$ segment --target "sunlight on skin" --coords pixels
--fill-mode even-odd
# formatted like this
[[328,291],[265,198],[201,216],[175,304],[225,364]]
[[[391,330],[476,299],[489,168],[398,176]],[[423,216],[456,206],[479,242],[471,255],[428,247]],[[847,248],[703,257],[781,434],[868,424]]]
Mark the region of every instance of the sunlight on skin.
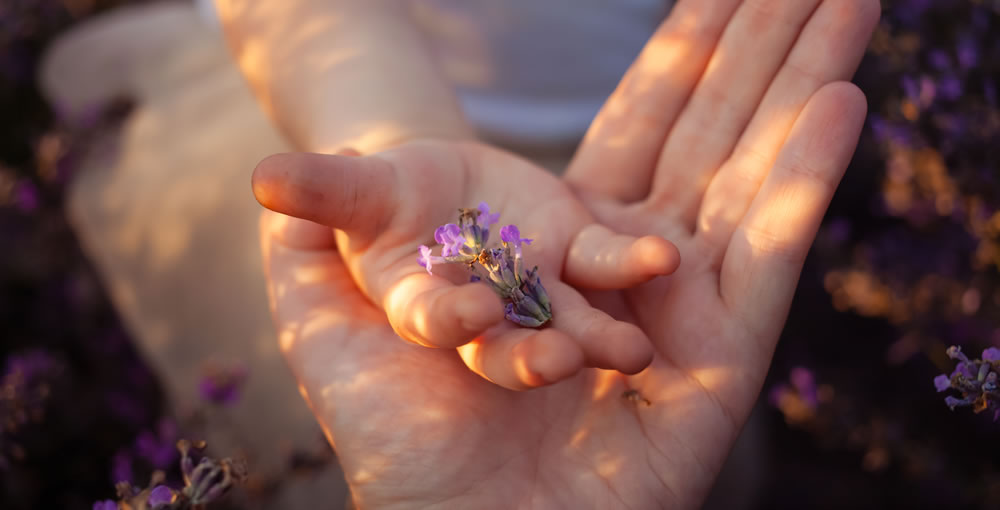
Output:
[[[256,2],[245,0],[216,0],[218,14],[231,49],[265,110],[278,123],[295,147],[330,154],[349,145],[364,153],[375,152],[415,136],[418,131],[424,136],[451,137],[470,133],[450,93],[445,93],[444,78],[436,74],[436,67],[424,59],[398,58],[387,64],[380,56],[399,39],[409,44],[418,34],[403,14],[410,7],[402,2],[343,3],[331,8],[320,2]],[[388,64],[396,75],[409,77],[419,83],[441,83],[441,88],[425,96],[409,94],[379,94],[367,85],[385,72]],[[410,106],[415,99],[423,104],[440,106],[442,110],[432,121],[422,105]],[[333,83],[332,87],[302,87],[305,80],[311,83]],[[384,38],[385,33],[397,34],[395,38]]]
[[319,264],[314,264],[310,265],[305,265],[295,268],[292,275],[294,282],[298,284],[306,284],[320,281],[327,278],[329,270],[325,265]]
[[612,478],[618,473],[626,461],[622,455],[611,455],[606,453],[606,454],[599,456],[597,460],[597,471],[600,476],[604,478]]
[[[815,42],[809,45],[795,45],[788,57],[787,62],[774,78],[774,82],[762,100],[762,104],[738,142],[731,156],[716,174],[706,192],[698,220],[698,230],[715,244],[729,237],[748,207],[750,202],[774,163],[777,154],[812,93],[826,81],[844,78],[854,71],[851,64],[858,59],[865,46],[859,42],[864,41],[871,29],[870,24],[857,22],[857,11],[859,7],[848,2],[823,2],[804,28],[800,38]],[[834,57],[820,61],[814,57],[818,53]],[[854,41],[845,46],[840,41]]]
[[[703,199],[701,187],[728,157],[769,86],[758,81],[730,99],[741,102],[735,106],[703,89],[699,118],[687,96],[706,78],[724,85],[745,69],[747,52],[768,50],[768,71],[796,42],[787,32],[754,38],[754,26],[768,28],[766,9],[780,4],[761,0],[730,22],[737,0],[714,3],[690,1],[678,3],[677,17],[693,32],[687,58],[674,61],[671,79],[662,79],[666,92],[650,85],[666,71],[648,57],[635,67],[596,126],[596,150],[627,149],[637,154],[606,152],[573,181],[585,189],[606,191],[610,201],[647,197],[653,175],[674,174],[656,165],[657,159],[678,166],[702,158],[672,176],[670,192],[691,192],[680,205],[656,196],[656,208],[621,207],[615,217],[595,213],[618,231],[677,234],[686,265],[681,272],[618,295],[644,329],[652,331],[658,352],[649,368],[628,379],[612,372],[587,370],[561,384],[530,392],[509,393],[476,377],[447,349],[428,350],[397,342],[376,317],[371,324],[345,316],[344,323],[311,330],[309,347],[293,341],[290,364],[304,376],[322,378],[309,385],[317,412],[343,435],[360,439],[342,450],[349,478],[364,475],[370,497],[380,497],[397,476],[409,476],[428,459],[442,459],[443,474],[414,489],[440,497],[435,482],[468,496],[471,486],[456,486],[448,474],[469,481],[476,491],[488,481],[520,473],[519,482],[536,483],[522,474],[543,459],[561,468],[555,484],[580,489],[589,501],[655,503],[661,506],[696,506],[707,492],[760,389],[807,247],[832,190],[823,180],[834,182],[847,163],[840,151],[854,148],[858,96],[824,96],[818,104],[852,111],[833,116],[848,124],[841,132],[824,133],[836,147],[806,145],[774,167],[761,188],[740,229],[719,249],[727,254],[721,270],[693,231],[696,216],[685,216]],[[690,130],[703,132],[674,142],[680,156],[663,159],[660,151],[676,116],[686,116]],[[795,110],[782,101],[757,121],[763,134],[779,138],[784,109]],[[715,40],[728,24],[744,31],[750,45],[727,39],[726,49],[717,51]],[[793,25],[808,5],[782,2]],[[605,143],[631,129],[635,135],[626,148]],[[622,398],[630,387],[652,403],[648,406]],[[706,128],[714,127],[724,135],[704,147]],[[406,307],[403,297],[389,296],[385,308]],[[409,326],[427,333],[432,326],[426,318]],[[510,368],[521,377],[528,366],[515,359]],[[658,53],[685,49],[657,46],[662,37],[650,44]],[[808,132],[820,130],[813,114]],[[821,175],[819,185],[801,177]],[[482,464],[492,461],[501,465],[494,470]],[[780,55],[772,46],[788,43]],[[381,441],[372,454],[371,437]],[[703,72],[711,59],[715,63],[707,75]],[[341,344],[322,345],[321,337]],[[367,384],[354,384],[363,373]]]
[[454,84],[475,87],[486,87],[496,81],[495,70],[498,66],[493,62],[493,56],[483,35],[476,31],[476,24],[464,20],[461,14],[445,9],[432,7],[423,2],[410,2],[414,23],[420,26],[427,37],[435,40],[436,46],[449,48],[449,54],[439,55],[438,61],[444,73],[448,75]]
[[591,397],[593,401],[603,400],[615,386],[619,386],[622,381],[622,375],[616,371],[595,369],[596,373]]
[[[567,172],[567,177],[574,187],[600,197],[626,201],[640,200],[648,194],[649,184],[668,131],[685,105],[715,48],[717,40],[739,4],[739,0],[708,2],[695,0],[677,2],[669,16],[649,41],[590,127]],[[614,164],[618,171],[597,173],[586,171],[587,165],[580,163],[599,159],[602,165]]]

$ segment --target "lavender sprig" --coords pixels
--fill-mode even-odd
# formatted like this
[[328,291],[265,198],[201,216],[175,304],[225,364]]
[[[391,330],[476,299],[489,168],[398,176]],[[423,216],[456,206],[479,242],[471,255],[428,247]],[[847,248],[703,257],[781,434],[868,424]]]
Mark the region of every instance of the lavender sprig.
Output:
[[951,359],[958,360],[956,367],[950,375],[941,374],[935,377],[934,384],[938,392],[954,389],[961,392],[961,399],[950,395],[945,398],[945,402],[952,411],[956,407],[971,406],[974,412],[993,411],[993,421],[1000,419],[1000,388],[998,388],[998,371],[1000,371],[1000,350],[995,347],[991,347],[983,351],[981,359],[971,359],[961,352],[961,348],[957,346],[952,346],[947,349],[947,354]]
[[432,254],[432,249],[424,245],[420,245],[418,263],[431,274],[433,265],[445,263],[461,263],[467,265],[473,273],[470,281],[484,281],[505,301],[505,315],[507,319],[522,326],[537,328],[547,323],[552,318],[551,301],[538,275],[538,266],[528,270],[524,269],[523,245],[530,245],[533,240],[522,238],[516,225],[506,225],[500,229],[501,247],[486,248],[490,235],[490,227],[499,221],[499,214],[490,212],[489,206],[484,202],[475,209],[460,209],[458,223],[441,225],[434,233],[435,241],[442,246],[440,257]]

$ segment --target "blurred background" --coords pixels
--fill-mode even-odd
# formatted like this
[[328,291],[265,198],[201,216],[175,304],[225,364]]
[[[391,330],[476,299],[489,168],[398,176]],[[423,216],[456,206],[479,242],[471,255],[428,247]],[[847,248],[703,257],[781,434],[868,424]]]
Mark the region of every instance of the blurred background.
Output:
[[[0,509],[89,508],[95,501],[114,497],[114,482],[125,479],[143,488],[156,469],[178,482],[178,438],[208,439],[210,455],[245,458],[251,476],[221,508],[345,508],[347,495],[334,457],[300,398],[269,334],[266,306],[259,289],[212,290],[213,277],[260,266],[255,244],[233,245],[256,229],[256,210],[246,178],[258,159],[285,146],[257,108],[231,63],[219,35],[190,3],[117,0],[0,0],[0,333]],[[812,250],[761,400],[719,484],[739,491],[710,499],[712,508],[1000,508],[1000,454],[994,417],[947,407],[931,380],[955,367],[944,351],[955,344],[974,357],[1000,339],[1000,0],[884,0],[882,20],[855,80],[869,98],[869,117],[860,145]],[[221,236],[199,229],[199,221],[222,210],[232,211],[232,231]],[[175,195],[161,196],[163,180],[190,178],[197,183]],[[180,277],[205,281],[205,296],[185,296],[177,282]],[[140,209],[163,225],[154,232],[138,231]],[[196,179],[209,159],[223,176],[209,182]],[[194,245],[219,255],[193,262],[183,256]]]

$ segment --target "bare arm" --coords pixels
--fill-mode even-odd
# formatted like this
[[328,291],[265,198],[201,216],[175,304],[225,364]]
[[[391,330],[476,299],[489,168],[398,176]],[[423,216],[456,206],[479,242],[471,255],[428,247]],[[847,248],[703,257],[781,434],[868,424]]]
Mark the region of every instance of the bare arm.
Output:
[[287,0],[280,2],[256,0],[215,0],[224,31],[237,62],[263,107],[298,150],[329,153],[344,147],[352,147],[364,153],[376,151],[409,139],[426,137],[462,138],[471,136],[451,87],[440,73],[423,36],[413,24],[405,2],[360,0]]

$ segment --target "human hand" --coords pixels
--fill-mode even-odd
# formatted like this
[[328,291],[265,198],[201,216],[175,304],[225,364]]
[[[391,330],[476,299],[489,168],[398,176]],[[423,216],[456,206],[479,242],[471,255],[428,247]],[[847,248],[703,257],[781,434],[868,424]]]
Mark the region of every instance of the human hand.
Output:
[[[316,413],[334,443],[356,500],[361,506],[444,507],[696,507],[705,496],[758,393],[805,256],[820,219],[855,144],[864,112],[862,95],[842,80],[852,73],[877,16],[877,3],[863,0],[681,2],[600,116],[566,177],[599,220],[634,235],[655,231],[678,243],[685,258],[680,273],[627,292],[589,293],[587,298],[615,316],[642,326],[657,348],[652,365],[636,377],[588,369],[560,384],[524,393],[509,393],[469,374],[451,350],[421,349],[396,341],[379,311],[363,300],[350,283],[326,230],[282,217],[270,231],[270,282],[283,348]],[[303,249],[284,228],[311,230]],[[637,390],[635,401],[623,398],[626,389]]]
[[619,319],[638,325],[652,339],[657,353],[650,367],[638,375],[619,378],[621,387],[635,389],[653,405],[640,411],[638,418],[651,445],[650,463],[667,467],[683,465],[689,469],[671,471],[663,480],[668,487],[700,487],[719,469],[760,392],[805,259],[817,229],[856,146],[867,108],[863,93],[847,81],[854,73],[878,20],[880,5],[875,0],[682,1],[641,54],[594,122],[565,177],[601,223],[620,232],[662,235],[675,243],[681,252],[681,266],[675,274],[622,292],[584,293],[591,302]]
[[[259,201],[270,209],[338,229],[338,245],[346,265],[366,296],[383,309],[397,334],[423,346],[457,348],[467,367],[498,384],[515,390],[555,383],[589,366],[635,373],[648,366],[653,354],[649,340],[635,325],[619,322],[591,307],[573,286],[584,288],[624,288],[673,271],[679,263],[675,247],[661,238],[621,236],[597,224],[567,186],[546,171],[511,154],[473,142],[423,141],[406,143],[373,156],[297,154],[274,155],[260,163],[254,175],[254,191]],[[435,265],[433,275],[416,264],[419,245],[431,243],[436,226],[456,221],[458,206],[473,206],[481,201],[489,202],[504,223],[518,224],[524,236],[535,241],[524,249],[528,267],[537,264],[553,306],[552,328],[538,330],[519,328],[504,320],[503,306],[487,285],[464,283],[470,278],[464,268]],[[452,280],[444,278],[450,268]]]

